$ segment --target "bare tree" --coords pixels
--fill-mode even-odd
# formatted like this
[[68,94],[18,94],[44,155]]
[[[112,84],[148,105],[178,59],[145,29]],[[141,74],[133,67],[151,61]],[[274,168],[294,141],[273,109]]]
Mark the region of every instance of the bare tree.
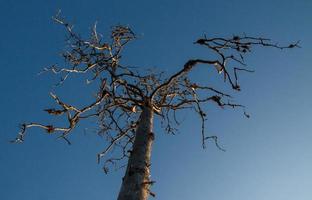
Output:
[[[205,149],[205,140],[212,139],[220,150],[225,150],[218,145],[218,136],[205,136],[205,129],[206,114],[203,107],[206,103],[213,102],[219,107],[245,107],[242,105],[233,103],[230,95],[209,85],[202,85],[190,78],[189,73],[198,67],[213,68],[233,90],[240,91],[240,86],[238,82],[238,72],[254,72],[247,68],[244,59],[245,55],[251,52],[255,46],[283,49],[298,47],[298,42],[283,47],[276,43],[272,43],[270,39],[259,37],[252,37],[245,35],[237,35],[227,38],[220,37],[208,38],[204,36],[193,43],[205,47],[214,55],[216,59],[189,59],[176,73],[166,77],[163,72],[157,72],[149,70],[138,70],[134,68],[123,66],[120,62],[122,52],[125,46],[137,37],[128,26],[113,26],[110,41],[105,41],[102,35],[97,34],[96,25],[92,28],[90,39],[84,39],[73,31],[73,27],[57,14],[53,19],[64,27],[68,35],[67,42],[67,49],[62,55],[70,67],[66,68],[54,65],[43,70],[60,75],[61,79],[59,84],[63,83],[70,74],[80,74],[85,76],[88,83],[93,82],[98,83],[99,87],[94,101],[80,108],[65,102],[55,94],[49,93],[59,108],[44,109],[50,115],[64,115],[68,126],[60,126],[38,123],[25,123],[21,125],[21,130],[14,142],[23,142],[28,128],[35,127],[43,129],[49,134],[56,134],[70,144],[68,137],[80,121],[96,117],[100,122],[99,133],[107,139],[109,145],[97,155],[98,163],[104,158],[104,172],[108,171],[110,165],[116,165],[119,161],[128,159],[128,162],[119,195],[117,200],[146,200],[150,196],[156,196],[150,190],[150,186],[155,182],[150,179],[150,160],[153,141],[155,137],[153,130],[153,120],[155,115],[161,119],[164,130],[173,135],[179,122],[176,118],[177,111],[188,109],[193,111],[198,115],[202,125],[201,129],[202,145]],[[108,156],[114,149],[115,153]],[[246,112],[244,116],[249,117]],[[115,151],[119,152],[118,156]]]

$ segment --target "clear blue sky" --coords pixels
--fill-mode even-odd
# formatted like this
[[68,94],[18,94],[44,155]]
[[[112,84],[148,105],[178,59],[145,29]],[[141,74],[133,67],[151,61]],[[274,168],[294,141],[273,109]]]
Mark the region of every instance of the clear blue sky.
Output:
[[[97,123],[86,123],[84,127],[90,131],[85,135],[82,128],[78,128],[71,137],[73,145],[67,146],[64,142],[35,129],[29,131],[25,143],[18,145],[8,143],[18,131],[18,124],[25,121],[57,122],[44,113],[43,109],[54,105],[48,95],[57,79],[48,75],[36,75],[43,67],[61,62],[59,55],[64,46],[64,33],[61,27],[52,23],[51,16],[60,8],[65,16],[74,23],[77,31],[86,35],[94,22],[98,20],[98,31],[106,33],[111,25],[120,24],[129,24],[141,37],[127,49],[123,62],[144,67],[153,66],[164,70],[169,73],[179,68],[189,58],[209,56],[207,52],[191,43],[202,34],[227,36],[237,33],[247,33],[251,35],[269,37],[283,43],[300,40],[303,48],[299,49],[282,51],[271,49],[258,49],[246,60],[257,72],[253,74],[244,74],[241,78],[242,92],[236,95],[236,101],[248,105],[248,112],[253,116],[249,119],[244,118],[241,111],[223,110],[211,106],[207,123],[207,134],[215,134],[219,136],[221,144],[227,149],[226,153],[217,150],[211,142],[205,150],[201,150],[199,122],[196,116],[180,116],[185,119],[178,135],[174,136],[165,135],[160,128],[155,127],[156,139],[153,151],[152,166],[152,178],[156,183],[151,190],[157,194],[156,199],[169,200],[173,199],[186,200],[217,200],[291,200],[295,199],[308,200],[312,199],[312,133],[311,53],[312,49],[312,2],[308,0],[245,1],[201,0],[114,1],[77,1],[38,0],[20,1],[0,0],[0,62],[1,70],[0,77],[1,104],[0,127],[0,200],[55,200],[70,199],[81,200],[90,199],[94,200],[115,199],[120,187],[123,170],[105,175],[96,161],[96,154],[105,147],[106,143],[91,130]],[[72,78],[56,93],[66,100],[82,104],[91,98],[91,93],[74,87],[76,79]],[[198,72],[198,78],[205,78]]]

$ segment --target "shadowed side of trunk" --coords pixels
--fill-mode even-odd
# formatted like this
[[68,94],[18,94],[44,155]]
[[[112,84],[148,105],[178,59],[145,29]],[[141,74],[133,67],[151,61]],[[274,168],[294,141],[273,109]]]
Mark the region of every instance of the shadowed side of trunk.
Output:
[[153,109],[147,106],[143,108],[138,126],[132,151],[128,163],[125,175],[123,179],[122,185],[119,193],[118,200],[147,200],[150,192],[149,191],[151,181],[150,180],[150,164],[151,150],[154,137],[152,132],[153,124]]

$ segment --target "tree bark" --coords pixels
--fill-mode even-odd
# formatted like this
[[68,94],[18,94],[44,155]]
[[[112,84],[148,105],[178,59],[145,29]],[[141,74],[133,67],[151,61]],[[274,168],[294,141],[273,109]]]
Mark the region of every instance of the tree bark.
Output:
[[151,191],[149,189],[151,184],[150,177],[150,161],[152,144],[154,139],[154,135],[152,131],[153,125],[153,109],[148,106],[145,106],[142,111],[139,121],[131,154],[129,158],[127,167],[126,171],[121,187],[118,198],[118,200],[147,200]]

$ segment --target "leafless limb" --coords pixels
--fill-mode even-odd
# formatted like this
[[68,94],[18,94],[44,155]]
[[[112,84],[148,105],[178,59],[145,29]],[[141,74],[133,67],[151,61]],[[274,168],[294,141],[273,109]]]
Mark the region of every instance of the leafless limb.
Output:
[[[213,38],[204,37],[197,40],[195,44],[205,47],[213,53],[216,58],[212,60],[197,58],[188,60],[181,69],[166,78],[163,78],[164,72],[138,72],[133,68],[123,66],[120,61],[122,52],[126,45],[137,37],[128,26],[113,26],[109,40],[105,41],[102,35],[97,32],[97,23],[93,26],[89,39],[84,39],[74,32],[74,28],[58,14],[52,19],[63,27],[67,33],[67,48],[62,55],[69,68],[55,65],[45,68],[42,72],[50,72],[61,76],[60,85],[72,74],[81,74],[85,76],[88,83],[93,81],[99,83],[99,90],[95,100],[84,107],[80,108],[64,102],[55,94],[49,93],[59,108],[44,109],[48,114],[59,116],[64,115],[67,119],[67,126],[63,127],[38,123],[22,123],[20,132],[14,142],[23,142],[28,128],[36,127],[44,130],[49,134],[59,133],[58,137],[64,139],[69,143],[68,136],[80,121],[94,117],[99,118],[100,128],[99,133],[108,140],[108,146],[96,156],[99,164],[102,158],[117,148],[121,151],[120,156],[114,156],[106,159],[104,168],[107,172],[107,164],[113,164],[128,157],[131,150],[135,131],[143,106],[151,106],[155,114],[161,117],[166,132],[174,134],[177,129],[174,125],[180,125],[175,115],[180,110],[192,110],[197,113],[202,124],[202,145],[205,149],[205,140],[213,139],[218,149],[225,151],[219,146],[217,136],[205,136],[205,123],[207,116],[204,105],[211,102],[222,108],[229,107],[233,108],[240,107],[244,108],[243,105],[232,103],[232,96],[229,94],[209,85],[202,85],[190,78],[189,73],[197,67],[208,67],[216,69],[217,74],[222,75],[222,79],[229,84],[233,90],[240,91],[240,86],[238,82],[238,72],[254,72],[248,69],[244,57],[257,46],[285,49],[300,47],[298,42],[285,46],[274,43],[269,39],[258,37],[250,37],[245,35],[228,38],[217,37]],[[248,118],[250,117],[244,110],[244,115]],[[236,64],[234,68],[230,63]]]

